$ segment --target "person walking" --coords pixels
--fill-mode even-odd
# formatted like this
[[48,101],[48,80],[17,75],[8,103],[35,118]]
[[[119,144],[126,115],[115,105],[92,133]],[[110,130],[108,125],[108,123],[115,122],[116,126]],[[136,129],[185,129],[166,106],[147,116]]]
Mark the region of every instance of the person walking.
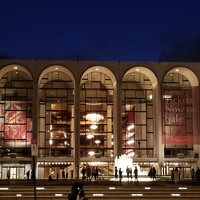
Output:
[[118,170],[116,166],[115,169],[115,181],[118,181]]
[[129,180],[130,170],[127,165],[126,171],[128,182]]
[[137,166],[135,166],[134,173],[135,182],[136,181],[138,181],[138,171]]
[[120,167],[119,169],[119,181],[120,185],[122,181],[122,171]]
[[196,171],[196,175],[197,181],[200,181],[200,171],[199,166]]
[[174,171],[174,179],[175,185],[177,185],[179,178],[179,172],[177,166]]
[[30,175],[30,171],[29,169],[26,173],[27,181],[29,181]]
[[156,170],[154,166],[152,169],[152,176],[153,180],[156,180]]
[[7,172],[7,179],[9,182],[10,178],[10,169],[8,169]]
[[62,173],[62,179],[65,179],[65,172],[63,168]]
[[130,168],[129,171],[131,182],[132,180],[132,168]]

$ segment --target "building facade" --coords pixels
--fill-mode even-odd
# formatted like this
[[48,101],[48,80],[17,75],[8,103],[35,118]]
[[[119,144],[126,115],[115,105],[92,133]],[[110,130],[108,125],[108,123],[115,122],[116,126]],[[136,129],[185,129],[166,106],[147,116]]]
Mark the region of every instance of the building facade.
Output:
[[157,174],[169,175],[172,168],[179,166],[182,176],[190,176],[190,169],[199,167],[200,139],[199,106],[200,102],[199,93],[200,63],[147,62],[112,62],[88,61],[41,60],[0,60],[0,89],[1,93],[0,104],[0,178],[6,178],[7,169],[11,169],[11,178],[24,178],[27,171],[32,169],[34,160],[37,178],[48,178],[49,174],[60,177],[63,170],[71,178],[79,178],[81,167],[85,164],[92,166],[98,166],[102,174],[112,175],[116,158],[125,155],[140,167],[141,172],[148,173],[149,168],[153,166],[157,168]]

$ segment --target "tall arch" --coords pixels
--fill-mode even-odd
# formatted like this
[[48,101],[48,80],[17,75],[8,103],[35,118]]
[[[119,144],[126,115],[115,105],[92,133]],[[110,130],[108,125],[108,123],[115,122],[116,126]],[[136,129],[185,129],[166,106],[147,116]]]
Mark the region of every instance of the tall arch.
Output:
[[162,93],[163,125],[163,142],[165,150],[165,157],[176,157],[180,153],[187,157],[192,155],[190,153],[195,151],[195,144],[200,144],[200,140],[199,132],[197,124],[199,123],[199,98],[199,82],[195,74],[188,68],[179,66],[173,68],[166,73],[163,79],[162,88]]

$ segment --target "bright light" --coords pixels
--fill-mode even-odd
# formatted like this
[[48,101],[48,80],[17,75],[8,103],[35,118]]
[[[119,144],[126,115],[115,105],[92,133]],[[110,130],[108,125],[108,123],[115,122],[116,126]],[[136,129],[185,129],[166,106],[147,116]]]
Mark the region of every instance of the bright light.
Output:
[[105,118],[101,115],[96,113],[90,113],[85,116],[86,120],[90,121],[94,123],[100,122],[99,121],[104,119]]
[[94,135],[93,134],[90,134],[86,136],[88,138],[86,139],[90,139],[94,138]]
[[101,141],[99,140],[95,140],[96,145],[97,144],[100,144]]
[[126,137],[132,137],[134,134],[134,132],[130,132],[126,134]]
[[91,156],[92,156],[96,153],[94,151],[90,151],[87,153]]
[[130,145],[134,143],[134,140],[132,139],[126,142],[128,143],[126,144]]
[[130,125],[127,127],[128,132],[129,131],[134,128],[134,124]]
[[98,126],[95,124],[93,124],[89,127],[93,130],[97,129]]
[[51,145],[53,144],[53,140],[51,138],[49,141],[50,146]]
[[135,152],[131,151],[133,152],[129,152],[128,155],[129,157],[133,157],[135,154]]

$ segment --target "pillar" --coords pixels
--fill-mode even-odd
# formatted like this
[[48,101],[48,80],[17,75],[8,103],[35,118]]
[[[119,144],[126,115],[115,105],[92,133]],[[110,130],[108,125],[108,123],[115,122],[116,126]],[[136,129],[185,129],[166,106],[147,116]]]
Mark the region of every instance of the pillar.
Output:
[[114,107],[113,111],[114,117],[114,157],[118,157],[121,156],[122,152],[122,121],[121,102],[121,85],[119,83],[115,83],[114,86]]
[[162,168],[164,165],[164,146],[162,143],[162,132],[163,134],[162,127],[162,99],[161,88],[159,85],[155,85],[153,89],[153,101],[154,119],[154,148],[156,155],[157,153],[158,167],[158,174],[161,174],[162,172]]
[[79,178],[79,174],[80,156],[80,85],[78,81],[76,84],[75,82],[74,95],[74,145],[73,143],[74,149],[74,176],[75,178]]

